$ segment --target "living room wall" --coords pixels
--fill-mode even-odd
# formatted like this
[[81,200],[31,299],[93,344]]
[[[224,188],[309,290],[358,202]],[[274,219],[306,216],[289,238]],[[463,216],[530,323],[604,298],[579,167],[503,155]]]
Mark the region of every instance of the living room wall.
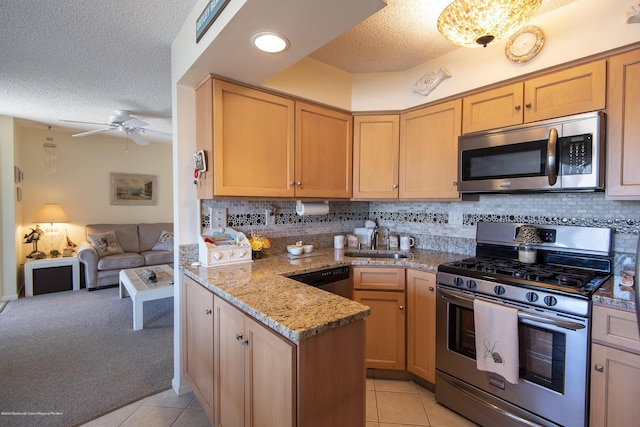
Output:
[[[37,127],[23,126],[16,142],[16,150],[22,163],[20,167],[24,174],[22,184],[22,217],[15,221],[27,229],[34,226],[33,219],[44,203],[60,203],[72,222],[61,225],[60,229],[67,229],[68,236],[75,244],[85,240],[84,225],[92,223],[172,222],[173,193],[172,188],[172,148],[170,144],[152,143],[146,146],[138,146],[121,133],[105,133],[72,139],[72,132],[51,130],[44,125]],[[110,205],[111,172],[153,175],[158,175],[158,193],[156,206],[136,206]],[[55,172],[45,165],[46,155],[43,145],[46,141],[56,144]],[[22,259],[32,250],[31,245],[23,245]],[[51,137],[54,141],[47,141],[47,137]]]

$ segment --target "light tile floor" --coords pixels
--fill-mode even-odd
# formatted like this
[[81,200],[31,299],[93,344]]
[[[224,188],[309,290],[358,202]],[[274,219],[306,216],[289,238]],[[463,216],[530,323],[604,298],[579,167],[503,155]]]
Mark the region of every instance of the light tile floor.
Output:
[[[412,382],[376,379],[367,379],[366,390],[366,427],[407,427],[418,426],[441,427],[473,427],[476,425],[461,417],[435,402],[434,393]],[[83,425],[83,427],[135,427],[139,426],[152,427],[168,426],[175,427],[209,427],[210,423],[192,392],[177,397],[173,390],[167,390],[124,407]]]

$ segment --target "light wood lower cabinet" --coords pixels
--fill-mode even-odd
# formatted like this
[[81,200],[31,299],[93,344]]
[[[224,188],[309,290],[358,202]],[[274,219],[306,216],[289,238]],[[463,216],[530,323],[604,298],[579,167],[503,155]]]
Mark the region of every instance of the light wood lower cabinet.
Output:
[[591,365],[591,384],[590,427],[612,427],[638,425],[640,418],[640,405],[638,405],[638,384],[640,384],[640,343],[635,312],[621,310],[595,305],[593,312],[593,323]]
[[295,369],[295,346],[272,332],[220,298],[214,297],[214,369],[215,425],[219,427],[262,426],[295,426],[296,392],[294,375]]
[[188,277],[183,276],[185,304],[185,343],[185,376],[192,388],[208,418],[213,423],[214,400],[213,367],[214,358],[213,353],[213,294]]
[[407,269],[406,273],[407,289],[407,370],[412,373],[430,382],[435,384],[436,313],[436,273]]
[[370,307],[372,313],[366,319],[366,367],[379,369],[400,370],[405,370],[405,325],[406,321],[405,298],[405,279],[404,268],[394,268],[355,267],[353,271],[354,285],[354,299],[359,302]]
[[607,126],[607,172],[606,193],[607,199],[623,199],[636,200],[640,198],[640,146],[640,96],[640,48],[629,52],[614,56],[609,60],[610,74],[608,91]]

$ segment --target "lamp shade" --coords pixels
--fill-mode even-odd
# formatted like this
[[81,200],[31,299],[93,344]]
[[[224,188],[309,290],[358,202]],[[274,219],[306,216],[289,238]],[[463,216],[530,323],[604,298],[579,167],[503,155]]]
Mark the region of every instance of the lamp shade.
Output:
[[485,46],[493,41],[497,41],[510,35],[531,18],[540,6],[543,0],[455,0],[443,10],[437,21],[438,31],[446,38],[456,44],[466,47],[474,47]]
[[67,215],[59,204],[49,203],[43,205],[36,215],[33,220],[34,223],[65,223],[70,221]]

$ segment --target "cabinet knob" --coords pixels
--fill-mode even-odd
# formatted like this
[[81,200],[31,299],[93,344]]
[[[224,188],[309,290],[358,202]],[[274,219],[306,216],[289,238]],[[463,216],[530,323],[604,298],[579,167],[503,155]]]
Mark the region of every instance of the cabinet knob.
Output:
[[212,310],[210,309],[206,309],[205,312],[206,315],[210,315],[212,314]]
[[399,308],[400,310],[404,310],[404,306],[402,305],[400,305]]
[[435,288],[432,286],[431,286],[428,288],[430,292],[434,292]]
[[394,184],[393,186],[393,190],[394,189],[398,188],[398,184]]
[[243,346],[247,346],[248,344],[248,339],[242,339],[241,341],[241,345]]
[[290,184],[291,185],[295,185],[295,182],[294,181],[290,181],[289,185]]
[[236,336],[236,340],[238,341],[242,341],[243,339],[243,334],[241,333],[237,333]]
[[516,105],[515,108],[516,111],[520,111],[521,107],[520,105]]
[[598,372],[603,372],[604,370],[604,369],[603,365],[597,364],[594,367],[594,369]]
[[528,108],[532,108],[532,104],[530,103],[528,103],[524,105],[526,106],[524,107]]
[[301,185],[301,181],[298,181],[297,184],[298,187],[302,186]]

